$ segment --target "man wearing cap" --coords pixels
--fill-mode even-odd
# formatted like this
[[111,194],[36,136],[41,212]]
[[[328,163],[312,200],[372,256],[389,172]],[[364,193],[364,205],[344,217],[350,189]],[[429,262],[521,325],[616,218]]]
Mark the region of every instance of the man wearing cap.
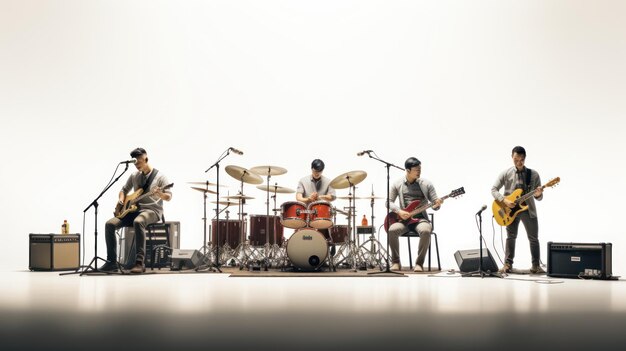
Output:
[[[430,181],[420,178],[421,172],[421,163],[416,157],[410,157],[405,162],[406,175],[394,182],[390,189],[389,200],[389,205],[390,211],[395,212],[401,220],[405,220],[410,217],[410,213],[404,210],[410,204],[414,201],[419,200],[421,204],[434,203],[433,209],[438,210],[444,201],[439,198],[433,185]],[[392,265],[391,270],[400,271],[401,267],[399,249],[399,237],[409,231],[416,231],[419,235],[418,253],[414,269],[415,272],[422,272],[426,254],[430,244],[430,239],[432,230],[432,226],[428,218],[426,211],[413,216],[419,222],[408,225],[399,221],[393,224],[388,228],[389,242],[392,255]],[[399,205],[394,203],[397,197],[399,200]]]
[[105,236],[107,248],[107,262],[98,269],[104,272],[112,272],[117,271],[117,243],[115,231],[120,227],[133,226],[135,233],[135,251],[136,257],[134,266],[130,269],[130,273],[141,273],[145,271],[146,237],[146,226],[159,221],[163,215],[163,200],[170,201],[172,197],[171,189],[164,189],[169,183],[165,175],[154,168],[148,162],[148,156],[146,150],[142,148],[137,148],[131,151],[130,156],[136,160],[135,166],[138,171],[130,175],[126,183],[118,194],[118,206],[121,206],[130,190],[137,191],[143,188],[143,195],[151,191],[151,195],[143,197],[137,204],[139,208],[136,212],[131,212],[120,218],[114,217],[107,221],[105,227]]

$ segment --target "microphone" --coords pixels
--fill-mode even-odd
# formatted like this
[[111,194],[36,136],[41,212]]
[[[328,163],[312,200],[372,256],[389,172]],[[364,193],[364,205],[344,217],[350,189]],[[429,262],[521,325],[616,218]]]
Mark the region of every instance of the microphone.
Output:
[[361,156],[365,154],[366,153],[370,154],[369,153],[374,151],[372,150],[365,150],[361,152],[359,152],[358,151],[357,156]]
[[125,161],[121,161],[120,164],[130,164],[128,163],[136,164],[137,160],[138,159],[133,158],[133,159]]
[[483,205],[480,210],[476,213],[476,215],[480,215],[483,211],[487,209],[487,205]]
[[229,150],[239,155],[243,155],[243,152],[235,148],[231,147],[230,146]]

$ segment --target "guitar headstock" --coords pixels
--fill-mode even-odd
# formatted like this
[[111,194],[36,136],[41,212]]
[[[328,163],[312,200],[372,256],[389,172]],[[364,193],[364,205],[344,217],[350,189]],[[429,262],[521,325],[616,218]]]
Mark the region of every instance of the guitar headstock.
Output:
[[553,187],[559,183],[560,181],[560,177],[555,177],[557,178],[554,178],[547,183],[546,183],[545,187]]
[[451,192],[449,196],[455,198],[464,194],[465,194],[464,187],[461,187],[452,191]]

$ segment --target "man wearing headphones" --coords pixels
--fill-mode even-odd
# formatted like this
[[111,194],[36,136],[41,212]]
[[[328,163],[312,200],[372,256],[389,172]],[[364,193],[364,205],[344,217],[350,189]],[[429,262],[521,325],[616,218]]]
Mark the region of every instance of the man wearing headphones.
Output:
[[170,201],[172,197],[171,189],[162,189],[169,184],[167,178],[148,163],[148,156],[146,150],[142,148],[137,148],[131,151],[130,156],[136,160],[135,166],[138,171],[130,175],[126,183],[118,194],[118,208],[123,204],[127,194],[132,188],[135,192],[143,188],[143,195],[151,191],[151,195],[144,197],[137,202],[138,211],[128,213],[121,218],[114,217],[105,223],[105,236],[107,248],[107,262],[98,269],[104,272],[112,272],[117,271],[117,242],[115,232],[119,227],[133,226],[135,233],[135,249],[136,257],[134,266],[130,269],[130,273],[141,273],[145,271],[146,227],[151,224],[159,221],[163,215],[163,200]]
[[[444,201],[439,198],[433,185],[430,181],[420,178],[421,172],[421,163],[416,157],[410,157],[405,162],[406,175],[402,178],[394,182],[390,189],[389,200],[389,205],[390,211],[395,212],[401,221],[410,218],[410,213],[404,210],[412,202],[419,199],[421,204],[434,203],[433,209],[438,210]],[[426,254],[430,244],[430,239],[432,230],[432,226],[428,218],[426,211],[425,211],[413,217],[419,222],[408,225],[400,221],[394,223],[388,228],[389,242],[392,255],[392,265],[391,270],[400,271],[401,267],[399,251],[399,237],[409,231],[416,231],[419,235],[418,253],[414,269],[415,272],[422,272]],[[399,205],[394,203],[397,197],[399,200]]]

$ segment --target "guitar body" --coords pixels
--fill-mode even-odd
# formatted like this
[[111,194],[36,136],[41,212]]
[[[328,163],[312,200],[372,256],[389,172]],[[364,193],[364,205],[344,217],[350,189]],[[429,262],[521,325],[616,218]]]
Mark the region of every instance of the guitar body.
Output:
[[114,213],[115,217],[119,219],[123,219],[127,214],[134,212],[138,210],[138,206],[134,204],[134,200],[141,196],[143,192],[143,189],[139,189],[131,194],[127,195],[122,205],[119,204],[117,205]]
[[[411,217],[405,220],[401,220],[397,213],[391,211],[386,217],[384,221],[384,225],[385,231],[388,231],[388,228],[395,223],[401,222],[408,226],[409,225],[414,224],[419,222],[419,219]],[[410,212],[416,209],[420,204],[420,200],[416,200],[412,202],[403,210],[407,212]]]
[[[507,226],[511,224],[515,219],[518,214],[528,209],[528,205],[523,202],[516,205],[514,208],[510,208],[505,205],[504,201],[495,200],[492,205],[493,216],[497,223],[501,226]],[[514,192],[507,196],[505,198],[512,202],[516,202],[520,198],[522,194],[522,189],[516,189]]]

